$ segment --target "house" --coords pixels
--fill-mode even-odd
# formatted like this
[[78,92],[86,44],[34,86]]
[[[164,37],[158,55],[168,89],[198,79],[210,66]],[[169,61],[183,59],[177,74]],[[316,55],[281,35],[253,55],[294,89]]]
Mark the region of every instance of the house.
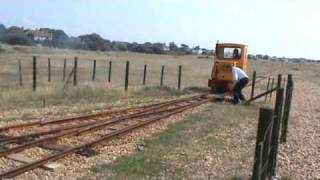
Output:
[[32,31],[33,38],[36,42],[37,41],[52,40],[53,39],[52,34],[52,33],[47,30],[39,29],[41,30],[36,30]]

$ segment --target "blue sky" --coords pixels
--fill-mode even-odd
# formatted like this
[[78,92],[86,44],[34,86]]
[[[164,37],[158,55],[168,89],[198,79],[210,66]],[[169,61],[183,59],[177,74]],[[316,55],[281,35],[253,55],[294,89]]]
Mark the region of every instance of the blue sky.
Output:
[[259,53],[279,56],[294,57],[302,57],[320,59],[320,1],[316,0],[112,0],[29,0],[1,0],[0,5],[0,22],[8,26],[15,25],[33,28],[46,27],[62,29],[69,35],[77,36],[77,35],[95,32],[110,40],[119,40],[133,42],[167,42],[174,41],[179,44],[185,43],[191,46],[198,45],[212,49],[216,41],[245,43],[249,45],[249,52],[255,54]]

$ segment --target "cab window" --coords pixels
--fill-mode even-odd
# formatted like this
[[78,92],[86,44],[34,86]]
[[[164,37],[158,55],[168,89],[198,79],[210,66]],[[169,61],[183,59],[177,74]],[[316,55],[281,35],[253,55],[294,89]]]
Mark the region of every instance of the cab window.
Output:
[[241,48],[235,48],[223,47],[219,49],[219,51],[218,55],[219,59],[240,59],[241,55]]

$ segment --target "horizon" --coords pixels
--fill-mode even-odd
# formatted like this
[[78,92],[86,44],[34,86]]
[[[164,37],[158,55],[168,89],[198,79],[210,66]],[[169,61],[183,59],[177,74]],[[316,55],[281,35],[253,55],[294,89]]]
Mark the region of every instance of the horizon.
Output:
[[[315,36],[316,32],[320,31],[320,25],[315,24],[316,20],[320,18],[320,14],[315,5],[320,3],[313,0],[304,1],[300,0],[283,0],[279,1],[255,0],[240,1],[230,0],[222,2],[216,2],[208,0],[192,1],[172,0],[160,0],[156,1],[138,0],[134,4],[127,0],[121,0],[116,2],[96,0],[89,4],[82,0],[75,2],[58,0],[54,2],[36,3],[40,0],[31,0],[27,2],[21,2],[17,0],[1,2],[0,11],[0,22],[7,27],[16,26],[35,29],[44,28],[61,29],[69,36],[76,36],[87,34],[96,33],[109,40],[141,43],[148,42],[156,42],[165,43],[174,42],[178,45],[183,43],[193,47],[198,45],[202,48],[213,49],[216,41],[248,44],[249,54],[267,54],[271,56],[294,58],[303,58],[319,60],[317,45],[320,40],[320,36]],[[308,48],[303,47],[308,44]]]

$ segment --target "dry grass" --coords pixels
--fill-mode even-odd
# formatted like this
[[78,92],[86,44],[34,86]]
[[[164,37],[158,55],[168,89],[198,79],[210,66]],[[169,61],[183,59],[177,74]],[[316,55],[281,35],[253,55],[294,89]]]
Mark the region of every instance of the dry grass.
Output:
[[[46,107],[85,104],[92,104],[102,102],[111,102],[122,99],[125,97],[143,97],[143,95],[152,96],[158,95],[155,90],[142,89],[142,77],[144,64],[148,65],[147,80],[147,86],[152,87],[159,86],[161,66],[165,65],[164,85],[175,89],[177,85],[178,66],[182,65],[183,69],[182,84],[183,88],[194,86],[206,87],[208,78],[210,77],[213,59],[198,59],[197,56],[178,56],[146,54],[119,52],[98,52],[78,50],[57,49],[41,47],[13,46],[1,45],[2,50],[0,54],[0,111],[6,111],[14,109],[18,110],[34,108],[39,108],[43,106],[43,99],[47,100]],[[254,69],[258,72],[258,76],[268,73],[272,70],[276,70],[275,74],[280,73],[286,74],[293,73],[295,79],[307,79],[313,82],[320,84],[319,80],[320,74],[318,73],[319,65],[283,63],[275,63],[259,61],[250,61],[249,68],[249,74],[251,75]],[[63,89],[64,83],[62,80],[63,58],[67,58],[67,74],[69,74],[73,65],[73,59],[76,55],[79,59],[78,66],[79,68],[78,73],[79,85],[73,89],[71,84],[67,90]],[[38,88],[36,93],[32,93],[32,55],[38,56]],[[130,70],[129,95],[123,94],[125,61],[131,61]],[[112,82],[107,84],[107,67],[109,59],[113,61],[112,76]],[[47,82],[47,59],[51,57],[52,71],[52,82]],[[18,70],[18,60],[22,61],[23,87],[19,87]],[[97,59],[97,68],[96,81],[92,82],[92,73],[93,59]],[[172,93],[172,89],[163,94],[170,95],[177,95],[176,93]],[[166,88],[160,91],[165,92]]]

